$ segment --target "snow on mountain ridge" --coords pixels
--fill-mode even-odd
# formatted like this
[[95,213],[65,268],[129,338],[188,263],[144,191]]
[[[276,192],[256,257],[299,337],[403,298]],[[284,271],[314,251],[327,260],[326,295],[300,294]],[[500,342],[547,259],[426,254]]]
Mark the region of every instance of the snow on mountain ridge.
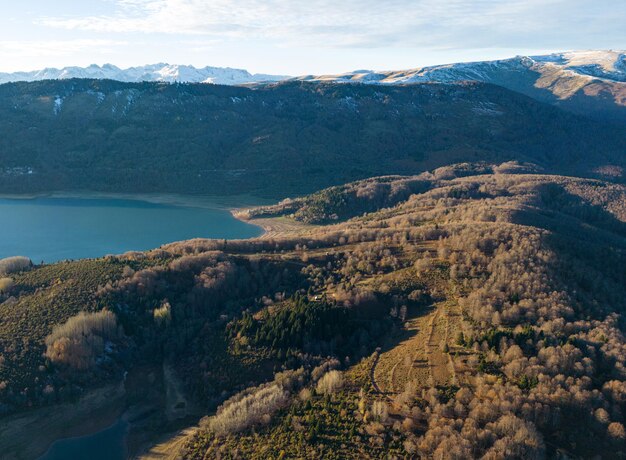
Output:
[[[321,82],[378,84],[403,84],[433,82],[452,83],[464,80],[475,80],[498,84],[502,84],[503,70],[507,74],[506,78],[514,78],[528,72],[551,76],[538,84],[551,84],[556,75],[572,80],[577,80],[579,85],[597,79],[612,82],[626,83],[626,51],[609,51],[572,51],[540,56],[519,56],[507,59],[438,65],[405,70],[387,71],[361,70],[333,75],[311,75],[296,77],[295,80]],[[0,73],[0,84],[15,81],[33,81],[47,79],[91,78],[96,79],[109,79],[127,82],[139,82],[144,81],[209,83],[230,85],[279,81],[291,78],[286,76],[258,74],[250,74],[247,70],[229,68],[209,67],[197,68],[193,66],[160,63],[123,69],[111,64],[100,66],[94,64],[87,67],[66,67],[62,69],[48,68],[31,72]]]
[[626,82],[626,51],[616,51],[612,50],[602,51],[576,51],[559,53],[543,56],[534,56],[531,58],[540,63],[550,63],[565,70],[569,70],[580,75],[586,75],[590,77],[622,82]]
[[437,83],[452,84],[464,81],[474,81],[497,85],[520,93],[546,103],[554,104],[578,114],[587,115],[603,119],[626,121],[626,51],[577,51],[558,53],[542,56],[518,56],[508,59],[439,65],[396,71],[365,71],[361,70],[335,75],[328,75],[297,77],[298,81],[334,83],[350,83],[384,85],[394,85],[424,83]]
[[425,67],[396,71],[366,71],[362,70],[336,75],[330,75],[295,77],[299,80],[329,82],[335,81],[340,82],[394,84],[403,84],[433,82],[450,83],[462,80],[471,80],[490,81],[489,72],[505,67],[509,69],[527,70],[533,63],[532,59],[525,57],[517,57],[503,60],[447,64]]
[[499,70],[516,71],[525,71],[532,70],[540,73],[543,67],[550,66],[561,72],[569,72],[573,75],[591,78],[598,78],[611,81],[626,82],[626,51],[573,51],[542,56],[518,56],[508,59],[439,65],[396,71],[367,71],[359,70],[336,75],[328,75],[296,77],[298,80],[328,82],[341,82],[395,84],[402,84],[428,82],[450,83],[461,80],[476,80],[490,82],[495,72]]
[[0,73],[0,84],[18,81],[34,81],[50,79],[89,78],[98,79],[108,79],[126,82],[156,81],[161,82],[174,82],[209,83],[231,85],[284,80],[288,76],[284,76],[260,74],[250,74],[247,70],[227,68],[211,67],[197,68],[193,66],[160,63],[150,65],[133,67],[123,69],[111,64],[100,66],[93,64],[87,67],[77,67],[73,66],[60,69],[52,68],[47,68],[30,72]]

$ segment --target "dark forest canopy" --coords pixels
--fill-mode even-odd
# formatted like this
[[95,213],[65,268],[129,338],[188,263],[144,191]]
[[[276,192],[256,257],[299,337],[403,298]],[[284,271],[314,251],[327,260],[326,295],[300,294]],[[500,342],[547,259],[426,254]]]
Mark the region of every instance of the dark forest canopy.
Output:
[[589,176],[602,171],[621,181],[626,137],[623,127],[585,119],[498,86],[479,83],[423,84],[394,87],[290,82],[251,88],[198,84],[127,83],[97,80],[64,80],[0,85],[0,192],[25,193],[59,190],[202,193],[249,193],[261,196],[281,197],[310,192],[328,186],[381,174],[415,174],[438,166],[465,161],[518,161],[535,163],[549,172]]

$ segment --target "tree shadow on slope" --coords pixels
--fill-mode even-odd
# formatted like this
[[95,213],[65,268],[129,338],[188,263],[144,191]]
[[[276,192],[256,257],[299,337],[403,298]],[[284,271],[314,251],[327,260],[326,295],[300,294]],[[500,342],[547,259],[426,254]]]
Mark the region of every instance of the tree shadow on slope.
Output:
[[561,184],[550,183],[537,186],[535,199],[512,215],[512,222],[517,224],[534,227],[546,230],[554,235],[552,239],[554,243],[562,241],[575,246],[575,249],[586,251],[590,246],[597,250],[600,246],[609,247],[614,251],[626,251],[626,224],[601,206],[595,205],[568,191]]
[[[589,382],[594,391],[599,391],[607,381],[615,378],[615,359],[601,351],[604,339],[597,341],[578,335],[575,331],[598,326],[593,321],[606,321],[615,313],[626,312],[626,224],[601,206],[590,203],[587,199],[570,192],[561,184],[550,183],[538,186],[533,200],[514,214],[512,221],[518,224],[535,227],[546,231],[541,235],[542,253],[537,255],[546,266],[546,290],[564,293],[565,302],[572,308],[572,314],[564,320],[569,327],[563,330],[563,341],[569,341],[582,350],[594,350],[594,368]],[[593,423],[580,405],[567,402],[561,405],[561,422],[555,430],[546,434],[546,439],[560,446],[576,446],[576,450],[585,458],[594,454],[603,442],[602,437],[593,427]],[[622,319],[616,324],[622,331],[626,330],[626,325]]]
[[[557,259],[550,262],[554,269],[555,280],[566,286],[574,286],[576,290],[568,289],[574,301],[592,317],[603,317],[610,312],[626,310],[626,243],[626,224],[601,206],[592,204],[583,198],[568,191],[560,184],[551,183],[539,186],[534,201],[514,214],[512,218],[513,223],[540,228],[548,231],[543,237],[544,244],[557,255]],[[593,304],[593,310],[587,307]]]

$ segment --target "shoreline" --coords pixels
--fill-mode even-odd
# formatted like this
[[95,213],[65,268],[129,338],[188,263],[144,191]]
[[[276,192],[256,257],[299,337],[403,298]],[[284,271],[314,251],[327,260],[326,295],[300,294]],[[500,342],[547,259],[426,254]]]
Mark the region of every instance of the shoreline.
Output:
[[42,198],[63,199],[85,199],[89,200],[106,199],[128,200],[173,206],[192,207],[233,211],[237,211],[246,208],[265,205],[274,203],[276,201],[251,195],[191,195],[160,193],[130,193],[98,192],[86,191],[82,192],[60,191],[49,192],[26,194],[0,194],[0,199],[11,200],[34,200]]
[[315,228],[316,225],[302,223],[284,216],[267,218],[257,218],[245,219],[243,211],[251,207],[232,209],[231,212],[234,218],[242,222],[259,227],[263,230],[262,234],[251,239],[267,239],[284,237],[289,236],[293,236],[299,233],[305,233]]
[[261,219],[246,219],[244,216],[246,210],[251,208],[255,206],[245,206],[241,207],[232,208],[228,209],[229,212],[234,219],[243,223],[254,226],[262,230],[261,231],[260,235],[250,238],[251,239],[263,239],[272,237],[272,227],[266,223],[258,221]]
[[47,454],[54,443],[61,440],[89,436],[104,430],[116,423],[125,410],[125,399],[126,393],[123,383],[117,383],[94,389],[86,393],[76,403],[66,402],[38,408],[10,415],[2,420],[0,431],[0,446],[7,459],[39,458]]
[[[241,223],[249,228],[238,236],[232,235],[226,239],[244,239],[267,238],[272,229],[262,222],[241,218],[243,210],[262,205],[266,200],[256,197],[246,195],[226,196],[199,196],[164,194],[132,194],[89,192],[76,193],[72,192],[52,192],[43,194],[0,194],[0,206],[16,207],[43,204],[55,205],[54,201],[47,202],[36,200],[57,199],[61,200],[66,199],[93,200],[94,205],[100,201],[113,200],[133,200],[137,203],[147,203],[163,205],[165,211],[167,207],[192,210],[199,212],[216,213],[215,219],[227,221],[233,219],[232,224]],[[211,236],[211,232],[207,230],[188,233],[182,238],[178,237],[157,239],[149,244],[136,246],[135,248],[118,250],[110,248],[97,253],[63,254],[59,256],[52,254],[41,256],[25,249],[14,248],[14,251],[2,251],[8,257],[18,253],[29,256],[34,260],[46,260],[49,264],[66,259],[99,258],[109,254],[122,254],[130,250],[149,251],[165,245],[188,240],[199,239],[223,239],[223,237]],[[202,222],[206,223],[206,227],[210,228],[215,218],[208,214]],[[89,202],[79,203],[80,206],[92,206]],[[57,204],[64,205],[60,200]]]

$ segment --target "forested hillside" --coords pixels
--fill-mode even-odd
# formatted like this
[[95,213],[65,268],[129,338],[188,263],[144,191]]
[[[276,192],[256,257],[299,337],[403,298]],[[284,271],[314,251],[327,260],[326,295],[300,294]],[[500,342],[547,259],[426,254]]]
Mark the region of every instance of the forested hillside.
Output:
[[[517,458],[522,459],[567,456],[618,458],[624,454],[626,395],[624,322],[621,315],[626,307],[626,187],[601,181],[528,173],[528,166],[509,164],[495,166],[466,164],[412,177],[388,177],[365,180],[243,214],[257,223],[299,222],[289,230],[245,241],[194,240],[167,245],[153,251],[37,267],[20,259],[6,262],[0,296],[0,406],[6,414],[0,434],[0,445],[11,459],[28,443],[28,428],[15,437],[6,435],[21,420],[10,414],[71,400],[104,383],[125,381],[129,405],[139,404],[148,415],[131,424],[131,440],[144,439],[188,425],[196,427],[144,453],[148,459],[164,453],[190,458]],[[179,379],[183,403],[169,400],[172,375]]]
[[126,83],[102,80],[69,80],[0,84],[0,193],[19,193],[79,190],[129,192],[248,194],[280,198],[310,192],[352,180],[386,174],[414,174],[440,166],[465,161],[502,162],[512,160],[535,163],[549,172],[623,180],[626,131],[620,126],[596,122],[561,111],[504,88],[482,83],[422,84],[392,87],[291,82],[260,87],[255,89],[198,84]]

